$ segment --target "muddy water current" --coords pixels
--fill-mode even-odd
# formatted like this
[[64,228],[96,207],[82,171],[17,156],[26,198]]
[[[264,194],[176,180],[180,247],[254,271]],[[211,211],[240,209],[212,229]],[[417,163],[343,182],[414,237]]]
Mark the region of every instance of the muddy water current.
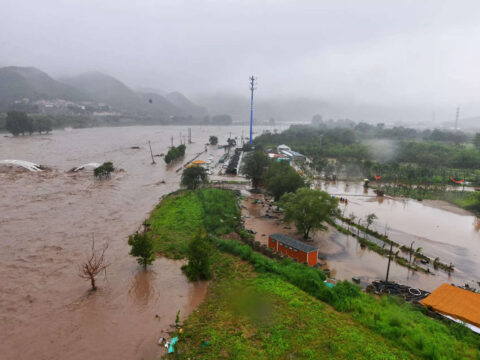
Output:
[[[241,127],[192,127],[192,144],[188,145],[184,160],[172,166],[166,166],[162,157],[155,157],[157,164],[152,166],[147,140],[151,140],[153,154],[166,153],[173,137],[174,144],[179,145],[180,137],[188,134],[187,127],[150,127],[97,128],[56,131],[47,136],[17,137],[0,137],[0,159],[17,159],[29,161],[49,167],[50,171],[34,173],[4,166],[0,170],[0,359],[156,359],[161,353],[161,348],[156,344],[159,336],[166,335],[179,309],[182,318],[188,315],[204,298],[208,284],[190,284],[181,272],[181,262],[158,258],[149,272],[142,271],[128,252],[127,238],[141,225],[161,196],[178,188],[180,175],[176,170],[183,163],[205,149],[209,135],[218,135],[220,143],[225,143],[229,132],[236,137],[249,130]],[[109,242],[107,257],[111,265],[98,279],[99,291],[89,295],[89,283],[78,277],[78,266],[87,256],[93,236],[99,245]],[[69,169],[86,163],[112,161],[119,170],[109,180],[95,181],[91,170],[69,173]],[[210,145],[200,159],[206,160],[211,154],[217,161],[224,151]]]

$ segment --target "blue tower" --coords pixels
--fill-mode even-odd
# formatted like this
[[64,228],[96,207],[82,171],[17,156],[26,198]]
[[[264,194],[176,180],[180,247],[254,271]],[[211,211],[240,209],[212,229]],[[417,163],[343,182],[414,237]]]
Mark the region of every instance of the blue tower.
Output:
[[249,78],[250,80],[251,99],[250,124],[250,135],[249,142],[251,146],[253,138],[252,136],[253,130],[253,96],[255,88],[255,78],[253,75]]

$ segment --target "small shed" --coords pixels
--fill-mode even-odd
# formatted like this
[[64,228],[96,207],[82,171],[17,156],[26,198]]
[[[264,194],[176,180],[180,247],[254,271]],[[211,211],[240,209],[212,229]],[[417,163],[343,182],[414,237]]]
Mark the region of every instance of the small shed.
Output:
[[268,247],[274,250],[274,252],[278,252],[291,258],[296,259],[301,263],[308,263],[309,266],[313,266],[317,264],[318,254],[318,249],[310,245],[304,243],[300,241],[294,239],[286,235],[278,233],[274,233],[269,236],[268,243]]

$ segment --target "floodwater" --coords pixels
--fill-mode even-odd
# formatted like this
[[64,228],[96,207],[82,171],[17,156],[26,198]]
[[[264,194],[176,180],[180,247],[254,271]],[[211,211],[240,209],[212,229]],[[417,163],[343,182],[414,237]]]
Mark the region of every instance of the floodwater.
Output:
[[[175,170],[204,149],[210,135],[217,135],[220,143],[225,143],[230,131],[234,137],[249,133],[241,127],[191,127],[193,144],[188,145],[184,160],[168,168],[161,157],[155,157],[157,164],[152,166],[148,141],[150,141],[154,154],[166,153],[173,137],[174,145],[178,145],[182,136],[188,136],[188,126],[174,127],[151,126],[146,127],[93,128],[55,131],[51,134],[28,137],[0,137],[0,159],[22,159],[49,167],[51,171],[36,173],[4,167],[0,168],[0,335],[0,358],[6,359],[156,359],[162,352],[156,340],[171,328],[178,310],[184,319],[204,298],[208,286],[204,283],[189,284],[180,269],[182,262],[158,258],[148,272],[143,271],[128,253],[127,237],[137,229],[162,196],[178,188],[180,176]],[[87,257],[93,236],[98,246],[108,242],[107,259],[111,266],[97,278],[98,291],[89,295],[89,282],[78,277],[78,265]],[[108,181],[94,181],[92,170],[69,174],[69,169],[86,163],[112,161],[119,170]],[[224,152],[209,145],[208,151],[199,158],[205,160],[211,153],[217,160]]]
[[[450,276],[442,270],[434,270],[434,275],[415,272],[392,261],[389,274],[389,280],[432,291],[444,282],[460,285],[467,283],[471,286],[478,288],[480,279],[480,238],[478,221],[476,217],[467,212],[442,202],[421,202],[406,199],[378,198],[370,189],[365,193],[361,183],[321,183],[318,186],[332,194],[349,198],[348,206],[339,204],[346,217],[352,213],[364,219],[367,214],[374,213],[378,216],[372,227],[381,233],[385,233],[385,225],[390,239],[408,246],[414,241],[414,249],[422,247],[422,252],[432,258],[439,257],[441,261],[447,264],[451,262],[455,265],[455,270]],[[319,231],[311,235],[313,240],[312,244],[318,248],[320,260],[323,269],[329,269],[333,278],[350,281],[352,277],[359,277],[363,286],[374,280],[385,279],[387,267],[388,258],[360,246],[355,237],[345,235],[330,227],[328,231]],[[253,204],[254,199],[263,199],[263,195],[253,195],[242,202],[246,228],[256,230],[255,240],[267,245],[269,233],[280,232],[298,238],[294,226],[288,228],[278,219],[264,217],[264,215],[279,216],[266,204]]]
[[[453,262],[455,270],[450,277],[443,270],[437,270],[434,275],[426,275],[412,272],[406,268],[396,265],[393,273],[394,279],[400,282],[421,286],[427,290],[432,290],[443,282],[451,282],[461,285],[465,283],[478,288],[477,281],[480,281],[480,226],[478,218],[468,212],[451,205],[438,201],[419,201],[410,199],[385,197],[380,199],[369,189],[366,193],[361,183],[352,183],[338,182],[336,183],[320,183],[318,187],[332,194],[345,197],[349,200],[348,205],[340,205],[342,211],[346,217],[352,213],[361,218],[365,219],[366,215],[373,213],[377,215],[378,219],[374,221],[373,228],[382,234],[386,231],[391,239],[402,245],[410,246],[413,241],[413,249],[421,247],[423,253],[431,258],[440,257],[441,261],[448,264]],[[353,238],[337,233],[329,237],[329,241],[342,249],[331,254],[330,266],[336,265],[338,269],[338,263],[349,264],[336,271],[344,277],[361,276],[363,272],[368,272],[368,268],[383,267],[382,276],[386,274],[386,259],[380,256],[366,255]],[[371,265],[378,260],[382,265]]]

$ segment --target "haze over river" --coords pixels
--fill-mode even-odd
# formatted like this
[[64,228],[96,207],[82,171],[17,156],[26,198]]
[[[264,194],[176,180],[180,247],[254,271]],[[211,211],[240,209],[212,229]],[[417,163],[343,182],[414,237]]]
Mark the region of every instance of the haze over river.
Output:
[[[50,167],[52,171],[34,173],[15,168],[0,168],[0,359],[137,359],[158,357],[159,347],[156,343],[158,338],[174,321],[177,310],[184,318],[203,298],[206,291],[206,284],[189,284],[180,269],[182,263],[160,258],[155,261],[151,271],[143,272],[129,254],[128,236],[136,231],[162,196],[178,188],[180,176],[175,170],[197,153],[203,151],[210,135],[217,135],[221,144],[225,143],[230,131],[235,136],[248,135],[248,128],[236,127],[191,127],[193,144],[188,145],[184,160],[168,168],[162,157],[155,157],[157,165],[152,165],[147,141],[150,140],[154,154],[166,153],[173,137],[174,145],[180,145],[180,133],[187,137],[188,127],[137,126],[133,127],[75,129],[28,137],[0,137],[0,159],[17,159],[30,161]],[[99,246],[109,241],[107,257],[111,265],[98,279],[99,290],[93,295],[88,296],[89,282],[78,277],[78,265],[85,259],[90,247],[92,235]],[[71,168],[87,163],[110,161],[121,170],[105,181],[95,181],[91,170],[69,173]],[[210,153],[217,159],[225,152],[209,145],[208,151],[199,158],[206,160]],[[138,145],[141,149],[130,149]]]

